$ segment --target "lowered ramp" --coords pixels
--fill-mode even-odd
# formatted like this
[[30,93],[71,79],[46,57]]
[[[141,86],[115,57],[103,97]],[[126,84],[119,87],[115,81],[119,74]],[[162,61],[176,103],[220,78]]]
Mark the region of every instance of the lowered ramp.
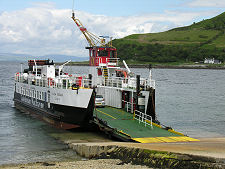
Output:
[[154,123],[153,122],[151,126],[151,122],[146,120],[146,124],[134,118],[134,115],[125,111],[124,110],[111,107],[106,107],[104,108],[99,108],[95,109],[94,114],[95,118],[94,122],[98,125],[99,125],[100,129],[104,131],[108,134],[123,139],[121,140],[130,141],[128,140],[143,143],[159,143],[166,142],[164,143],[171,142],[184,142],[199,141],[199,140],[185,136],[182,134],[175,131],[171,129],[167,130],[161,127],[161,126]]

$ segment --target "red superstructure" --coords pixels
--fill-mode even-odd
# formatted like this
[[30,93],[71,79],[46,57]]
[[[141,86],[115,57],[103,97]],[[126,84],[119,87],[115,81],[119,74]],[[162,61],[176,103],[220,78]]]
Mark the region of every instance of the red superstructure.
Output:
[[87,31],[87,30],[82,24],[79,19],[75,18],[75,14],[73,12],[72,14],[72,18],[76,24],[85,37],[88,43],[89,43],[89,47],[86,47],[86,49],[89,49],[89,65],[92,66],[111,66],[109,65],[113,66],[113,64],[108,65],[108,63],[111,63],[116,62],[117,64],[117,52],[116,48],[112,46],[112,41],[111,37],[109,42],[106,42],[106,38],[110,38],[108,37],[103,37],[101,38],[97,36],[92,33]]
[[116,48],[110,47],[88,47],[89,51],[89,65],[92,66],[100,66],[101,64],[105,64],[104,65],[109,63],[110,62],[115,61],[117,60],[113,60],[117,58],[117,55]]

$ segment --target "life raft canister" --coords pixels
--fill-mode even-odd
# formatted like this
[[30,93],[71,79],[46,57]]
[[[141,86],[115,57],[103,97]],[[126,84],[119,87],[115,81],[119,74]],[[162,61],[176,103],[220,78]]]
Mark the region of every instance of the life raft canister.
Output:
[[54,84],[54,82],[52,78],[48,78],[48,86],[53,86]]

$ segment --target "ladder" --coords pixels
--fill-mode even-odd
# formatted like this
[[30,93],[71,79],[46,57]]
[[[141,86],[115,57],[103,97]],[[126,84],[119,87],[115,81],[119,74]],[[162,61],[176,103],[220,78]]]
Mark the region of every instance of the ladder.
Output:
[[103,76],[106,78],[104,79],[108,79],[108,68],[107,67],[103,67],[102,71],[103,69]]

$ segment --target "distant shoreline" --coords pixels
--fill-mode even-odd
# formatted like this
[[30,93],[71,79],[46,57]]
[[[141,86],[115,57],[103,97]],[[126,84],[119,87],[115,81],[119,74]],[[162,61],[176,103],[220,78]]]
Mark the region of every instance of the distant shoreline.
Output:
[[[224,70],[225,68],[224,64],[223,66],[215,65],[152,65],[152,68],[157,69],[207,69]],[[128,64],[128,67],[133,68],[149,68],[149,65],[147,64]],[[73,64],[68,64],[68,66],[89,66],[89,64],[83,63],[71,63]],[[123,65],[119,65],[122,67],[123,67]],[[57,64],[59,64],[58,62]]]

